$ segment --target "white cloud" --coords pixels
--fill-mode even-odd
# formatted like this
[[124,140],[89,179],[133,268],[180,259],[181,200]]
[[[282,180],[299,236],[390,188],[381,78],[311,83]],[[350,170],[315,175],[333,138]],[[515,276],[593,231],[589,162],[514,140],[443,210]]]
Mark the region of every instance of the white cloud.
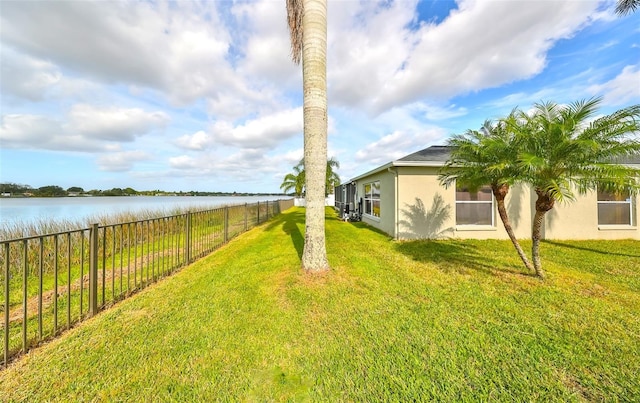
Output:
[[191,150],[204,150],[213,144],[213,140],[211,136],[207,134],[203,131],[199,131],[191,135],[184,135],[177,138],[175,142],[178,147]]
[[125,151],[115,152],[101,156],[97,159],[97,163],[100,170],[112,172],[120,172],[132,170],[134,163],[147,160],[151,158],[149,154],[143,151],[137,151]]
[[604,97],[603,102],[610,105],[624,105],[630,103],[637,102],[640,98],[640,65],[630,65],[624,67],[620,74],[611,80],[604,83],[590,86],[587,90],[591,94],[596,96],[601,95]]
[[300,148],[288,151],[281,156],[282,160],[283,160],[288,164],[286,165],[294,166],[296,165],[303,159],[304,155],[304,150],[301,148]]
[[437,129],[432,129],[421,133],[408,133],[401,131],[396,131],[383,137],[376,141],[367,145],[356,152],[354,160],[361,163],[366,163],[370,166],[375,166],[383,164],[402,157],[410,153],[426,147],[426,146],[442,136],[442,132]]
[[46,91],[61,80],[62,75],[56,66],[52,63],[18,53],[7,47],[2,47],[0,50],[0,56],[2,59],[0,77],[0,83],[5,94],[9,94],[32,101],[39,101],[43,99]]
[[460,0],[456,9],[439,25],[423,23],[416,32],[409,29],[414,19],[414,3],[400,2],[379,5],[366,2],[349,5],[340,17],[339,29],[334,33],[331,52],[333,59],[329,61],[331,89],[331,99],[343,105],[361,105],[376,113],[421,99],[440,100],[529,78],[540,73],[547,66],[546,54],[558,39],[568,38],[591,22],[598,5],[596,1],[550,2],[523,2]]
[[2,116],[2,125],[0,129],[0,138],[4,147],[10,148],[79,151],[90,152],[119,149],[119,142],[132,142],[134,138],[148,133],[153,130],[164,127],[170,118],[162,112],[146,112],[137,108],[121,108],[111,107],[101,108],[94,106],[82,104],[73,106],[64,120],[52,118],[44,115],[24,114],[10,114]]
[[414,109],[419,113],[422,113],[427,120],[434,121],[438,121],[445,120],[466,115],[468,112],[467,108],[454,105],[453,104],[446,107],[435,105],[430,105],[422,102],[418,102],[410,106]]
[[86,152],[105,151],[110,149],[114,149],[114,145],[98,142],[87,138],[77,133],[68,132],[60,121],[43,116],[26,114],[10,114],[2,117],[2,123],[0,127],[0,139],[3,147],[33,150],[41,149],[59,151],[81,151]]
[[242,150],[225,156],[215,153],[201,154],[196,157],[185,155],[169,158],[169,163],[172,169],[173,167],[172,176],[197,177],[205,177],[209,179],[215,178],[226,179],[232,176],[234,180],[247,181],[259,181],[260,179],[279,171],[278,167],[283,163],[281,157],[272,157],[265,155],[261,150]]
[[390,3],[361,1],[340,3],[340,7],[334,7],[329,19],[328,36],[329,41],[328,72],[328,79],[330,98],[339,104],[352,107],[360,105],[368,106],[372,98],[403,64],[410,53],[413,44],[412,33],[405,27],[413,20],[416,1],[407,1]]
[[57,65],[48,60],[37,58],[18,52],[7,46],[1,46],[0,51],[0,86],[3,92],[3,96],[7,97],[13,101],[18,100],[30,102],[40,102],[52,99],[65,99],[69,97],[80,97],[89,95],[94,99],[98,90],[96,85],[87,80],[65,76]]
[[162,112],[147,112],[138,108],[101,107],[83,104],[73,105],[69,114],[69,128],[91,138],[112,141],[123,141],[128,142],[133,141],[136,136],[143,135],[155,129],[163,127],[169,122],[169,116]]
[[218,87],[233,84],[235,78],[227,57],[231,39],[217,12],[215,2],[180,2],[177,6],[166,3],[132,2],[5,2],[1,17],[3,42],[32,57],[48,60],[59,67],[108,83],[122,83],[157,89],[165,91],[174,102],[186,103],[215,92]]
[[293,63],[290,56],[290,42],[286,17],[286,8],[282,6],[276,6],[273,1],[265,0],[248,3],[241,3],[233,6],[232,10],[244,32],[243,54],[244,58],[240,61],[239,70],[246,76],[252,76],[264,82],[270,82],[280,87],[284,86],[291,88],[299,89],[301,85],[301,67]]
[[2,117],[2,124],[0,130],[0,138],[5,146],[18,143],[28,143],[42,140],[47,136],[54,136],[59,135],[62,131],[60,123],[52,119],[41,116],[10,114]]
[[189,156],[185,155],[174,157],[169,158],[169,164],[172,168],[179,169],[191,169],[197,167],[197,161],[193,158]]
[[238,126],[234,126],[227,122],[216,122],[211,129],[211,133],[214,139],[221,144],[245,148],[272,148],[280,142],[297,134],[301,134],[303,129],[302,118],[302,108],[295,108],[250,120]]

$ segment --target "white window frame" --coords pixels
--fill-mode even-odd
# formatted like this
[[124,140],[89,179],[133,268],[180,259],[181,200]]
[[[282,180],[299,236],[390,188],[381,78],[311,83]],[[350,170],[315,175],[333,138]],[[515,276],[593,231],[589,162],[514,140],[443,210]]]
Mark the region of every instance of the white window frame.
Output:
[[[380,204],[381,192],[380,181],[374,181],[370,182],[364,183],[363,188],[364,193],[363,202],[364,203],[363,208],[363,214],[369,217],[372,217],[376,219],[380,219],[381,212],[377,216],[373,214],[374,210],[374,201],[378,201],[379,206]],[[373,188],[375,184],[379,190],[379,194],[378,197],[374,197],[373,192]],[[371,204],[371,212],[367,212],[368,200]],[[367,186],[371,186],[371,191],[368,193],[366,192]]]
[[[495,228],[495,198],[492,191],[490,192],[492,200],[488,201],[458,200],[458,190],[460,187],[456,184],[455,190],[456,218],[456,228]],[[458,224],[457,206],[460,204],[490,204],[491,218],[491,224]],[[481,187],[477,190],[487,187],[489,188],[489,184]]]
[[[630,195],[628,197],[626,200],[619,200],[613,201],[599,200],[599,194],[602,192],[596,191],[597,207],[597,212],[598,226],[607,228],[608,227],[630,227],[634,226],[634,197]],[[599,218],[599,207],[602,205],[611,205],[609,204],[618,205],[629,205],[629,224],[610,224],[600,223]]]

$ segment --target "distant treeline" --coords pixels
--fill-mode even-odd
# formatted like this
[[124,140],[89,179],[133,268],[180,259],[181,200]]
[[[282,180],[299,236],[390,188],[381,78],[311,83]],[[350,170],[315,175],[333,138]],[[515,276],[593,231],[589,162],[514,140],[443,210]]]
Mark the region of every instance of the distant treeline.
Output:
[[66,190],[60,186],[52,185],[35,188],[28,185],[24,185],[12,183],[0,183],[0,194],[4,197],[54,197],[77,196],[146,196],[164,195],[187,196],[242,196],[265,195],[278,195],[267,193],[249,193],[227,192],[181,191],[177,192],[158,190],[148,190],[138,191],[132,188],[114,188],[106,190],[85,190],[81,187],[71,187]]

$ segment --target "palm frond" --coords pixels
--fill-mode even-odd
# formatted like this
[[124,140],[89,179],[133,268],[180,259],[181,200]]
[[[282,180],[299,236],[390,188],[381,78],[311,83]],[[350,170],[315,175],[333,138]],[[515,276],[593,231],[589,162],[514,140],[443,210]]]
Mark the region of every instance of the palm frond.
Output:
[[303,34],[303,28],[302,19],[304,11],[304,7],[303,0],[286,0],[287,16],[291,45],[291,53],[292,61],[296,64],[300,64],[302,54]]
[[616,5],[615,12],[619,15],[626,15],[636,11],[636,9],[640,8],[640,0],[618,0]]

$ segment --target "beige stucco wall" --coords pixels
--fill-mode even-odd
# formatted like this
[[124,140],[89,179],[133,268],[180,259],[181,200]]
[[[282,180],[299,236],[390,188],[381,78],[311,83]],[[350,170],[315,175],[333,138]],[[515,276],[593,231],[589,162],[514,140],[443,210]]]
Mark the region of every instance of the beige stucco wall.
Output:
[[[494,203],[494,226],[455,226],[455,187],[445,188],[438,183],[438,167],[394,167],[358,180],[358,198],[363,196],[365,183],[379,180],[381,189],[381,217],[377,218],[363,215],[363,221],[399,239],[447,237],[466,239],[508,239]],[[634,204],[634,226],[605,227],[597,225],[597,194],[593,192],[583,196],[578,196],[576,201],[569,204],[557,203],[553,210],[547,214],[543,235],[545,239],[640,239],[640,229],[637,224],[640,213],[639,203]],[[519,239],[529,239],[531,235],[531,227],[535,211],[535,194],[528,186],[516,185],[511,188],[506,200],[506,206],[514,231]],[[439,197],[442,202],[441,209],[449,209],[449,218],[441,223],[424,218],[435,216],[434,204]],[[415,213],[421,206],[423,210],[418,214],[411,215],[412,209]]]
[[[509,239],[503,226],[494,203],[494,226],[456,226],[455,219],[455,186],[447,188],[440,185],[437,177],[438,167],[397,167],[399,188],[398,196],[399,214],[401,222],[398,233],[398,238],[403,239],[422,237],[449,237],[467,239]],[[530,193],[528,189],[520,186],[512,188],[505,202],[509,213],[512,218],[512,225],[518,238],[528,238],[531,224],[531,215],[528,205],[530,201]],[[413,223],[409,214],[412,208],[418,206],[420,199],[426,214],[435,215],[434,204],[439,197],[443,199],[443,209],[449,209],[449,219],[442,223],[429,220]]]
[[640,230],[637,224],[637,220],[639,211],[637,201],[633,206],[633,213],[634,221],[633,226],[599,226],[597,215],[597,193],[593,192],[583,195],[576,195],[576,200],[568,203],[556,203],[554,207],[547,215],[545,221],[545,239],[640,239]]

